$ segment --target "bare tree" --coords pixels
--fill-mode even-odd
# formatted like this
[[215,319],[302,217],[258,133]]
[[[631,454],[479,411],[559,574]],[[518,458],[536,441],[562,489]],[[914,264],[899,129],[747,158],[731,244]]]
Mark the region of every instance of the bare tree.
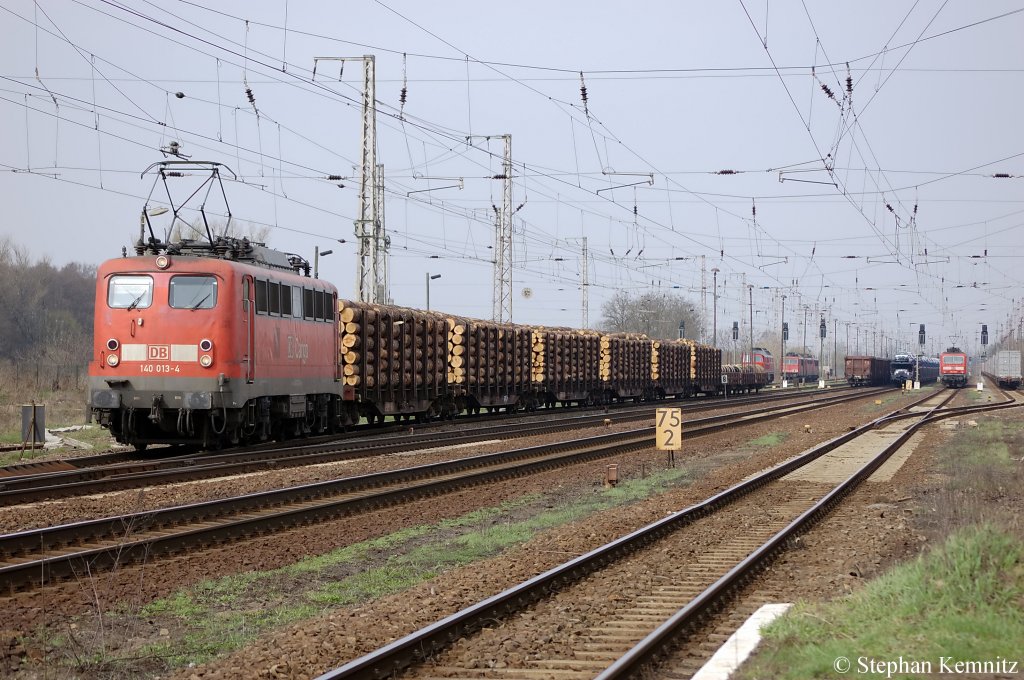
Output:
[[701,316],[693,302],[679,295],[651,292],[638,295],[633,295],[625,291],[619,291],[602,306],[602,327],[606,330],[614,332],[638,332],[646,334],[651,338],[669,339],[678,337],[680,323],[685,324],[684,336],[690,338],[699,338],[703,324]]
[[25,250],[14,243],[8,236],[0,240],[0,359],[30,358],[76,364],[88,358],[90,337],[92,333],[92,314],[96,271],[95,267],[71,263],[57,270],[45,257],[33,264]]
[[[249,222],[233,220],[229,226],[226,220],[215,219],[210,221],[210,230],[214,236],[225,236],[239,238],[247,238],[251,241],[265,243],[271,232],[271,225],[259,225]],[[178,242],[184,239],[191,240],[203,240],[207,238],[205,226],[201,218],[197,218],[190,224],[184,224],[181,220],[177,221],[169,237],[169,242]]]

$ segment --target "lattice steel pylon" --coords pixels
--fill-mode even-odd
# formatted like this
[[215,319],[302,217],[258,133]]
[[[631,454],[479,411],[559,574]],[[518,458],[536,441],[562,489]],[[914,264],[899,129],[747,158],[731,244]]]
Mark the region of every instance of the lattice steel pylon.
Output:
[[377,303],[386,302],[388,296],[386,276],[382,271],[381,257],[378,251],[386,241],[382,215],[378,210],[378,187],[383,182],[382,171],[379,175],[376,159],[375,58],[372,54],[359,57],[314,57],[314,79],[316,74],[316,66],[319,61],[340,61],[343,69],[345,61],[361,61],[363,66],[362,131],[360,166],[359,217],[355,221],[355,235],[360,245],[357,259],[356,296],[360,302]]
[[384,164],[377,164],[374,182],[374,216],[372,256],[372,267],[376,301],[380,304],[392,304],[390,293],[389,261],[390,239],[385,230],[384,171]]
[[580,270],[581,284],[580,288],[581,292],[581,328],[585,329],[589,328],[589,263],[588,240],[584,235],[584,237],[567,239],[567,242],[577,242],[581,243]]
[[589,328],[589,266],[588,262],[589,258],[587,237],[582,237],[581,277],[582,281],[582,328],[585,329]]
[[511,134],[500,135],[504,142],[503,163],[503,193],[502,206],[499,212],[495,206],[496,217],[493,301],[492,317],[494,321],[499,323],[512,320],[512,214],[512,183]]

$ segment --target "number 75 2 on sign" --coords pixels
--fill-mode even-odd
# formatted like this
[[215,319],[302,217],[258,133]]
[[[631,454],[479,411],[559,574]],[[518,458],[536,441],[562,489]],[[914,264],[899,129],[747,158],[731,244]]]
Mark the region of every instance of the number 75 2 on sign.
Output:
[[659,450],[682,450],[682,410],[679,406],[670,408],[656,408],[656,445]]

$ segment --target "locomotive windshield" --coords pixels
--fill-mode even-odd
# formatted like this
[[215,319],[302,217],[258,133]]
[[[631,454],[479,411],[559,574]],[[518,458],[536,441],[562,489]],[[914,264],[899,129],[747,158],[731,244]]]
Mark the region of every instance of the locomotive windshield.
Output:
[[153,280],[150,276],[130,275],[111,276],[108,286],[108,306],[112,308],[121,308],[129,310],[147,308],[151,305],[153,294]]
[[959,365],[965,363],[963,356],[953,355],[943,356],[943,363],[948,365],[952,364]]
[[215,277],[209,276],[174,276],[170,279],[169,294],[169,306],[173,308],[194,310],[199,309],[210,309],[215,306],[217,297],[217,281]]

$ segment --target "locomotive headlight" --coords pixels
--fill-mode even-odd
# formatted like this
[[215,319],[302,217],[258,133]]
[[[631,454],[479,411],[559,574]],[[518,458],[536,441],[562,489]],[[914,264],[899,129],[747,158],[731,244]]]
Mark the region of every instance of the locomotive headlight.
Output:
[[199,343],[199,347],[201,351],[206,352],[210,352],[212,348],[212,341],[208,339],[202,339]]
[[106,363],[112,367],[116,367],[119,363],[119,359],[117,355],[113,354],[109,354],[106,358]]
[[211,366],[213,362],[212,356],[208,355],[209,354],[205,354],[200,357],[199,362],[202,367],[207,368]]
[[117,350],[119,346],[119,341],[115,338],[109,338],[106,344],[107,349],[112,352]]
[[167,269],[170,265],[171,261],[169,256],[165,255],[160,255],[156,258],[155,263],[157,268],[163,270]]

